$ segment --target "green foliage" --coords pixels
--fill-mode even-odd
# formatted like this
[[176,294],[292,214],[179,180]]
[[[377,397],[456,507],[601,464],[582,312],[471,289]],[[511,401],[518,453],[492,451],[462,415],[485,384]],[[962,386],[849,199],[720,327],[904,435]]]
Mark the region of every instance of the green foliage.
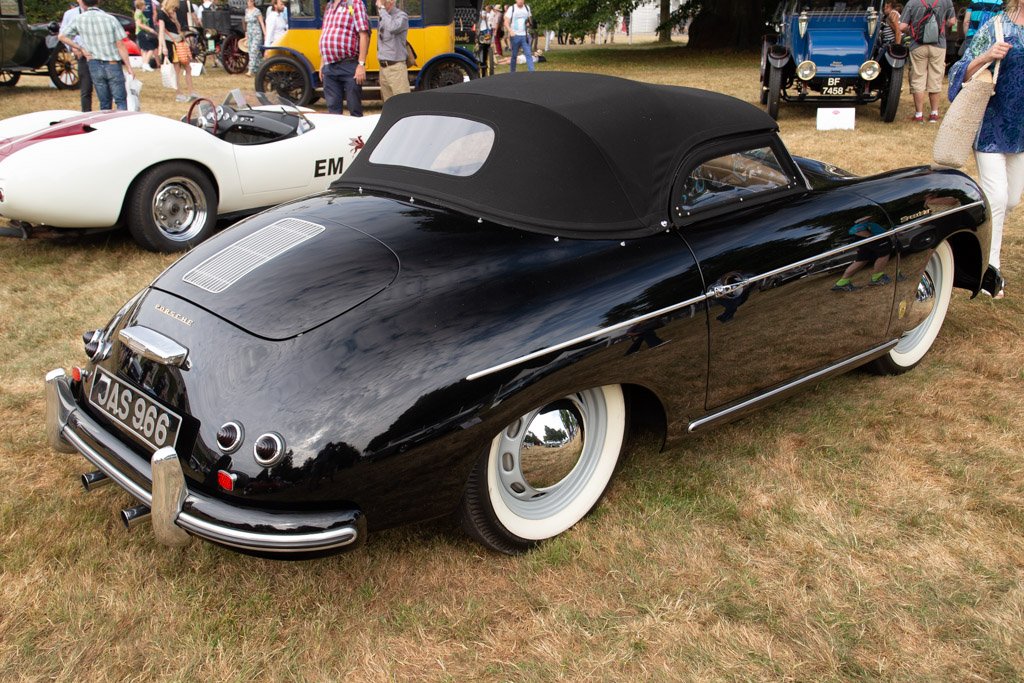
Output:
[[[33,0],[26,3],[26,15],[29,23],[43,23],[56,20],[60,21],[65,11],[78,3],[70,0]],[[100,8],[106,11],[123,14],[130,16],[133,14],[133,4],[131,0],[100,0]]]
[[573,36],[579,36],[592,32],[602,23],[613,23],[624,13],[629,12],[640,4],[639,0],[533,0],[530,4],[531,10],[540,26],[547,29],[564,31]]

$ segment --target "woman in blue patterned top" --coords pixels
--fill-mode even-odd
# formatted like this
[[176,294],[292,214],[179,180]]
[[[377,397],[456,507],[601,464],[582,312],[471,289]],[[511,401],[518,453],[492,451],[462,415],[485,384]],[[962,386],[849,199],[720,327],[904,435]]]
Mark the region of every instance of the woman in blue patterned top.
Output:
[[[1020,10],[1020,0],[1007,0],[1005,13],[993,17],[979,28],[962,57],[949,71],[949,99],[954,98],[966,80],[982,69],[993,69],[996,60],[1002,60],[994,95],[989,102],[974,146],[979,174],[979,182],[988,199],[992,215],[992,241],[989,264],[999,268],[1003,226],[1006,214],[1019,204],[1024,187],[1024,25],[1024,17]],[[1000,22],[1004,40],[996,41],[995,22]]]

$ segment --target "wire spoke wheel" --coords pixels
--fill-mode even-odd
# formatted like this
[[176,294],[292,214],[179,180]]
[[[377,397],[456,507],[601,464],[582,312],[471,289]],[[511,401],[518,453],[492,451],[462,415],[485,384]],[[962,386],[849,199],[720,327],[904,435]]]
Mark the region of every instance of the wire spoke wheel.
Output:
[[51,80],[58,89],[74,89],[79,85],[78,62],[71,51],[62,44],[51,53],[47,68]]
[[301,106],[307,106],[312,100],[313,89],[310,77],[303,66],[290,57],[277,56],[264,61],[257,72],[255,78],[255,86],[257,91],[274,93]]
[[249,55],[245,52],[239,49],[239,37],[235,35],[228,35],[224,39],[221,45],[221,62],[225,70],[230,74],[236,75],[245,72],[248,66],[249,60]]
[[476,70],[470,68],[462,62],[452,59],[444,59],[431,66],[424,80],[424,89],[432,89],[454,85],[478,78],[479,74]]

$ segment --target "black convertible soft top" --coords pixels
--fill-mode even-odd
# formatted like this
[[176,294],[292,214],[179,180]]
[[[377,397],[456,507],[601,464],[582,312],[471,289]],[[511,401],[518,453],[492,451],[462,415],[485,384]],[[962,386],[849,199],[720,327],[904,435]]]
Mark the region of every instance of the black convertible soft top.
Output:
[[[522,72],[480,79],[445,88],[397,96],[389,100],[367,145],[332,188],[380,190],[434,203],[506,225],[549,234],[589,238],[639,237],[663,229],[662,221],[668,220],[671,185],[683,159],[702,143],[727,137],[776,131],[777,123],[762,110],[733,97],[693,88],[648,84],[603,75],[563,72]],[[492,147],[481,167],[467,175],[451,175],[389,163],[374,163],[374,151],[396,123],[420,115],[455,117],[485,124],[494,131]]]

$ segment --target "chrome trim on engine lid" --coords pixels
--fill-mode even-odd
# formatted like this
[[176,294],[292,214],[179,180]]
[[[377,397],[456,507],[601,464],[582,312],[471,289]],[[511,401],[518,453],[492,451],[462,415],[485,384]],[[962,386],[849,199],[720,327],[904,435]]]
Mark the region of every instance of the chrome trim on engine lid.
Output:
[[183,281],[212,293],[221,293],[250,272],[325,230],[325,226],[295,218],[285,218],[258,230],[206,259],[183,276]]
[[134,326],[120,330],[119,335],[121,342],[134,352],[146,358],[164,365],[173,366],[184,366],[189,350],[175,341],[152,329],[141,326]]

